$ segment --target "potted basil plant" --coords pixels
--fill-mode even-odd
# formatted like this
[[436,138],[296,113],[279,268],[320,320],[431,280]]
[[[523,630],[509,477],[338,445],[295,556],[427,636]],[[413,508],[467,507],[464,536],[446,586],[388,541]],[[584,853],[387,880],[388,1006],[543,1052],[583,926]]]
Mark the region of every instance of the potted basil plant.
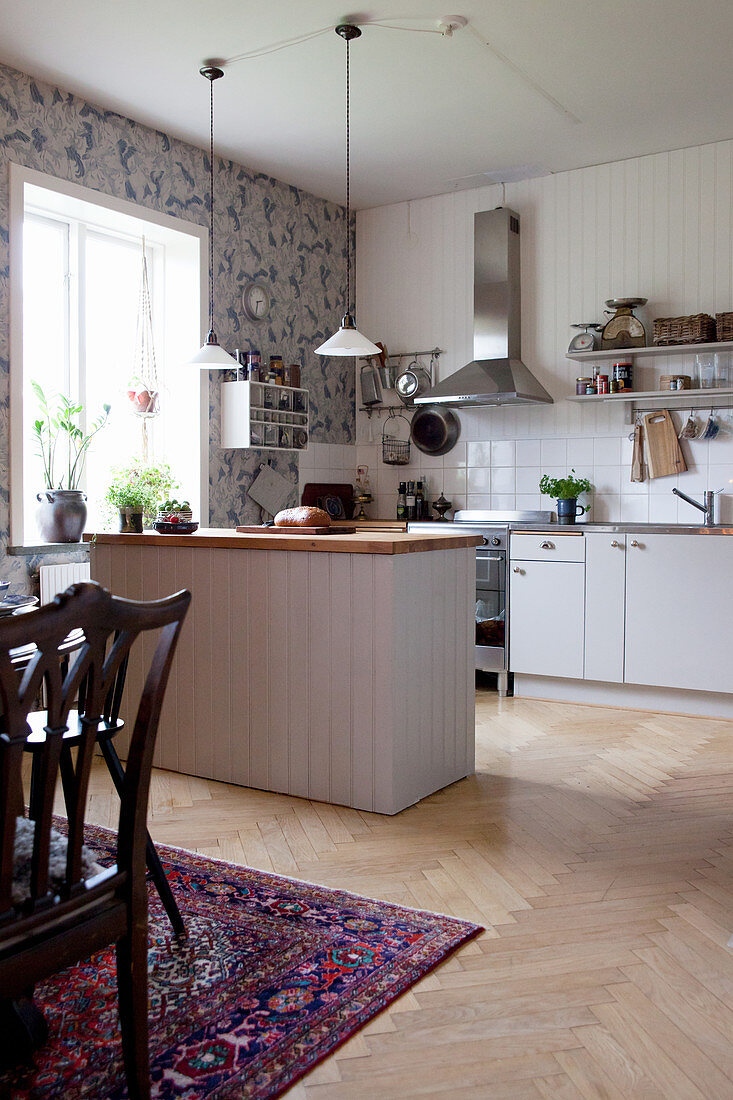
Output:
[[[80,425],[84,407],[62,394],[47,397],[39,384],[33,380],[32,385],[41,415],[34,422],[32,431],[43,466],[45,490],[37,495],[39,506],[36,517],[40,536],[45,543],[80,542],[87,518],[86,495],[79,488],[88,451],[96,434],[107,424],[111,406],[107,404],[103,405],[103,412],[91,424],[86,431]],[[57,464],[62,468],[59,476]]]
[[541,494],[552,497],[556,500],[559,523],[574,524],[577,516],[584,515],[590,508],[578,505],[577,499],[581,494],[591,492],[593,487],[587,478],[576,478],[574,468],[570,474],[563,478],[551,478],[545,473],[538,484]]
[[151,526],[156,516],[158,505],[162,500],[166,499],[177,485],[168,464],[146,465],[137,459],[116,470],[104,498],[109,512],[113,515],[115,511],[119,514],[119,529],[121,533],[141,533],[144,526]]

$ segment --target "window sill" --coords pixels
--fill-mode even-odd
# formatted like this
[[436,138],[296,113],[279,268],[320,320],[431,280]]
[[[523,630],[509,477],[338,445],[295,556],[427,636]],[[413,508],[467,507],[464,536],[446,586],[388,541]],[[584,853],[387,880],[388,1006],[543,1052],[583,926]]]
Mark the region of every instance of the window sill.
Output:
[[6,553],[10,556],[33,556],[41,554],[57,554],[72,553],[82,551],[88,551],[89,547],[88,543],[79,542],[77,543],[67,543],[45,544],[22,546],[7,546]]

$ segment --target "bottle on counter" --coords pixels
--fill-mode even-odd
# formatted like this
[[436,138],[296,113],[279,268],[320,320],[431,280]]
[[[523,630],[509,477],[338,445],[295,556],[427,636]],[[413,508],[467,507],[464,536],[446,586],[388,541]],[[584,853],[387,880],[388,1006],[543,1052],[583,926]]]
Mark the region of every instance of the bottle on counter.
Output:
[[401,521],[407,521],[406,487],[406,483],[402,481],[399,485],[396,514],[396,518]]
[[422,520],[426,518],[424,513],[425,509],[425,500],[422,481],[418,481],[417,483],[415,495],[415,520]]
[[269,370],[275,375],[275,384],[282,385],[283,383],[283,365],[282,356],[278,355],[271,355],[269,362]]
[[410,521],[415,519],[416,502],[415,485],[414,481],[408,481],[406,495],[407,519]]

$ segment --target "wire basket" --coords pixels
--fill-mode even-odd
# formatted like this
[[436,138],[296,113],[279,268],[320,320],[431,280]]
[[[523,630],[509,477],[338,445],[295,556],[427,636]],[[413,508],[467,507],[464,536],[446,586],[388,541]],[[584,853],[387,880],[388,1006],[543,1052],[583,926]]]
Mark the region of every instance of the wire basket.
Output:
[[389,465],[408,465],[410,458],[410,450],[411,446],[410,439],[403,440],[386,435],[390,419],[403,419],[410,427],[410,423],[406,416],[390,414],[384,426],[382,436],[382,461]]

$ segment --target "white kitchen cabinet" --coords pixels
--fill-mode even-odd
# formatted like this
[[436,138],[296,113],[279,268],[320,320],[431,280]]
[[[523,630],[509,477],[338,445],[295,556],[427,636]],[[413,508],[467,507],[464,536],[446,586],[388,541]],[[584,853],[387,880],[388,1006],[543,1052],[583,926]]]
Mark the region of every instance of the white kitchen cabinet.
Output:
[[308,390],[245,380],[221,383],[221,448],[253,448],[273,450],[303,450],[307,448],[309,432],[309,410]]
[[584,677],[589,680],[622,683],[624,679],[625,579],[627,536],[588,531],[584,537],[586,561],[585,586],[585,650]]
[[729,693],[733,691],[733,537],[715,535],[628,534],[627,539],[625,679],[628,683]]
[[584,665],[584,628],[585,566],[582,561],[526,560],[512,558],[510,568],[510,668],[512,672],[546,676],[582,678]]

